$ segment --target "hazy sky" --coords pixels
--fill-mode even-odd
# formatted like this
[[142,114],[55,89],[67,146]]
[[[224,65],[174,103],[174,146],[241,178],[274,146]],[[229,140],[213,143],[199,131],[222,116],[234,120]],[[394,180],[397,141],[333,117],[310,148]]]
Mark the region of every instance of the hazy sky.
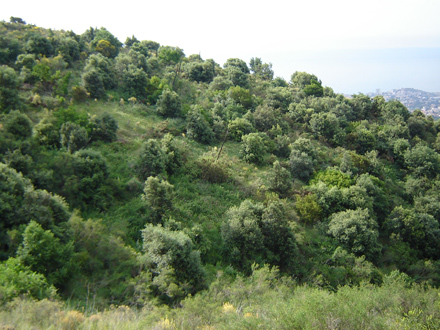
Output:
[[250,57],[261,57],[264,62],[271,62],[276,75],[288,80],[294,71],[305,71],[316,74],[324,84],[341,93],[366,93],[380,88],[384,91],[396,88],[409,87],[440,92],[440,7],[440,0],[364,0],[264,1],[242,1],[238,0],[210,1],[191,0],[145,1],[87,1],[81,0],[65,2],[50,0],[7,1],[3,0],[0,19],[8,21],[10,16],[21,17],[28,23],[47,28],[70,30],[80,34],[90,27],[105,27],[123,43],[127,36],[135,35],[139,40],[154,40],[163,45],[177,46],[183,49],[187,56],[198,52],[205,59],[212,58],[221,65],[230,57],[240,58],[249,63]]

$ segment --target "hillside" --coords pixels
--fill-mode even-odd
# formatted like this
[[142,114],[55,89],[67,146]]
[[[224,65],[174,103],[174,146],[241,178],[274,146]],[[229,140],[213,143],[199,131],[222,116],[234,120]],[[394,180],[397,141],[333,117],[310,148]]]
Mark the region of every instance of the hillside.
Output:
[[440,122],[418,110],[411,112],[399,101],[359,94],[348,98],[334,92],[312,73],[294,72],[289,82],[273,76],[272,65],[254,57],[249,62],[233,57],[221,65],[198,55],[186,55],[181,48],[129,37],[122,43],[105,28],[91,28],[79,36],[70,31],[55,31],[29,25],[15,17],[12,23],[0,22],[0,309],[0,328],[20,329],[197,329],[323,329],[336,328],[435,329],[440,322],[440,154]]

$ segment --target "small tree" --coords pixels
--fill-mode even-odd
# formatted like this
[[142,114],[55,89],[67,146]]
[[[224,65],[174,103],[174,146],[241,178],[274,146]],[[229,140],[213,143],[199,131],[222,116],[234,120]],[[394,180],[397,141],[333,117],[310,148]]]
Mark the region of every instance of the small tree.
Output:
[[71,153],[72,153],[87,146],[88,139],[88,135],[86,129],[78,125],[71,122],[68,122],[63,124],[60,130],[61,144],[64,147]]
[[282,196],[286,196],[286,195],[293,185],[293,180],[290,171],[285,168],[281,165],[279,161],[275,161],[273,164],[273,168],[269,174],[269,189],[278,193]]
[[209,144],[213,142],[215,136],[213,131],[210,125],[198,107],[195,106],[188,114],[187,117],[188,124],[187,125],[187,133],[188,137],[197,141],[204,144]]
[[65,196],[66,194],[70,205],[77,207],[85,207],[85,203],[98,207],[102,207],[102,197],[99,192],[101,192],[103,187],[107,180],[108,176],[108,167],[107,162],[100,152],[89,149],[83,149],[78,151],[77,151],[72,155],[71,164],[73,171],[73,176],[69,177],[66,182],[65,191]]
[[185,55],[183,51],[183,50],[178,47],[166,46],[161,46],[158,51],[158,55],[159,59],[163,60],[166,64],[177,64]]
[[165,215],[168,211],[172,209],[172,205],[174,194],[174,186],[167,181],[162,179],[162,180],[157,177],[150,176],[145,182],[144,193],[141,198],[146,202],[153,212],[152,217],[157,221],[163,220]]
[[206,275],[201,263],[199,252],[194,250],[194,245],[190,238],[183,231],[174,231],[164,227],[147,224],[146,228],[142,230],[144,255],[145,259],[149,261],[149,267],[153,274],[153,279],[152,283],[153,293],[166,303],[171,304],[177,302],[189,294],[193,294],[202,289],[206,289]]
[[307,223],[314,223],[321,219],[322,215],[322,209],[318,203],[316,195],[313,194],[309,194],[304,196],[297,196],[295,204],[295,209],[298,214],[303,221]]
[[5,130],[9,133],[20,139],[24,139],[30,137],[32,134],[32,123],[27,115],[21,113],[17,110],[18,111],[13,111],[7,115],[5,122]]
[[293,177],[296,178],[307,181],[314,170],[313,162],[312,158],[305,153],[294,149],[291,153],[289,161],[290,162],[291,172]]
[[182,107],[181,101],[179,96],[176,92],[168,90],[164,90],[159,98],[158,97],[157,106],[158,104],[157,113],[165,117],[177,117],[181,115]]
[[17,23],[25,25],[26,23],[22,18],[18,17],[11,16],[10,18],[10,22],[13,23]]
[[368,209],[359,209],[355,210],[349,210],[336,213],[331,216],[330,220],[328,233],[336,239],[344,247],[358,256],[364,255],[369,258],[372,259],[376,258],[381,250],[381,247],[378,241],[379,234],[376,221],[370,217]]
[[251,122],[244,118],[236,118],[228,123],[228,138],[235,141],[239,142],[242,141],[242,136],[247,134],[256,132],[256,130],[252,124]]
[[227,219],[222,226],[222,238],[227,252],[233,265],[239,269],[248,273],[251,269],[252,263],[268,263],[279,266],[283,271],[291,271],[294,264],[294,260],[296,253],[296,241],[288,222],[288,218],[285,210],[282,204],[278,203],[271,203],[266,207],[260,203],[255,204],[246,199],[239,207],[231,207],[226,214]]
[[304,72],[300,72],[296,71],[291,77],[291,85],[296,88],[303,89],[307,86],[311,84],[313,80],[320,84],[321,82],[317,77],[316,75],[311,74]]
[[308,96],[312,96],[319,97],[323,96],[324,89],[323,88],[320,82],[316,82],[318,81],[312,79],[310,84],[305,86],[303,89],[303,92]]
[[118,124],[115,118],[111,114],[105,113],[96,118],[94,121],[93,130],[91,136],[91,140],[99,140],[107,142],[111,142],[115,141],[117,137],[116,133],[118,129]]
[[263,138],[257,133],[250,133],[250,134],[242,136],[242,147],[241,151],[242,157],[246,162],[255,163],[259,164],[263,162],[264,156],[266,152],[266,147],[264,143]]
[[56,297],[56,291],[55,287],[49,284],[44,276],[21,264],[17,258],[10,258],[6,261],[0,263],[0,304],[3,304],[19,296],[28,294],[35,299],[50,299]]
[[438,174],[440,170],[440,158],[439,154],[432,149],[426,146],[418,145],[411,149],[406,150],[404,154],[404,158],[405,164],[410,171],[417,177],[426,176],[432,178]]
[[145,180],[151,176],[155,176],[164,172],[166,168],[166,156],[163,149],[158,141],[154,139],[148,139],[143,145],[139,158],[136,165],[137,172],[140,179]]
[[18,260],[24,265],[30,267],[31,270],[44,275],[50,284],[53,284],[58,287],[63,287],[68,279],[72,276],[72,269],[73,245],[70,243],[63,245],[54,235],[50,230],[44,230],[36,221],[31,221],[23,233],[23,243],[19,248],[17,254]]
[[3,64],[0,68],[0,112],[6,113],[18,105],[19,101],[18,94],[18,88],[20,84],[19,78],[15,70]]
[[100,98],[104,96],[105,94],[105,90],[103,81],[101,76],[97,70],[92,69],[92,70],[85,72],[82,77],[84,85],[85,88],[92,98]]
[[419,212],[413,209],[406,209],[401,206],[396,206],[389,216],[384,225],[390,235],[398,235],[403,241],[408,243],[412,248],[417,249],[427,258],[437,258],[440,251],[440,248],[438,243],[440,239],[440,230],[438,221],[430,214]]

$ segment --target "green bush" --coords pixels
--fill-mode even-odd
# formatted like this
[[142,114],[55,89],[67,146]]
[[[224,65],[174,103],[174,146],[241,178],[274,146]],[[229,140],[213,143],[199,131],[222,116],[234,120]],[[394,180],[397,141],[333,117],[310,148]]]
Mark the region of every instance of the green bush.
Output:
[[218,153],[216,149],[211,152],[205,154],[198,158],[194,163],[200,168],[200,177],[201,179],[211,183],[223,183],[227,181],[230,176],[229,163],[224,157],[217,159]]
[[144,191],[142,198],[147,204],[152,211],[152,216],[151,216],[154,220],[154,222],[163,221],[167,212],[173,208],[174,186],[167,181],[162,179],[162,180],[157,177],[149,176],[145,182]]
[[211,144],[214,140],[214,133],[209,123],[198,107],[194,107],[187,115],[187,136],[192,139],[198,142],[205,144]]
[[153,293],[166,303],[171,304],[176,303],[189,294],[195,294],[196,292],[206,288],[206,275],[201,263],[199,252],[193,249],[194,245],[189,237],[181,231],[173,231],[161,226],[155,226],[151,224],[147,224],[146,228],[142,231],[144,256],[149,262],[149,267],[154,274],[152,282]]
[[0,306],[10,301],[14,298],[24,295],[28,295],[33,298],[41,300],[47,298],[52,299],[56,297],[56,290],[54,286],[49,284],[43,275],[31,270],[30,267],[25,266],[15,258],[9,258],[8,260],[0,263]]
[[63,147],[67,148],[68,152],[72,153],[87,146],[88,139],[88,135],[86,129],[76,124],[69,122],[62,124],[60,131],[60,138],[61,136],[60,142]]
[[157,111],[159,115],[166,117],[177,117],[181,116],[182,112],[182,106],[181,101],[179,96],[176,92],[168,90],[164,90],[157,100],[157,104],[158,106]]
[[20,113],[20,111],[12,111],[7,115],[4,126],[6,131],[11,134],[15,137],[19,139],[24,139],[30,137],[32,134],[32,123],[28,116],[24,114]]
[[163,149],[158,141],[154,139],[148,139],[142,146],[141,152],[138,160],[136,166],[136,170],[138,175],[140,179],[145,180],[151,176],[156,176],[162,173],[166,170],[166,162],[167,160],[166,155]]
[[263,138],[257,133],[250,133],[242,136],[242,143],[241,154],[244,161],[251,163],[262,164],[263,160],[266,153],[266,147]]
[[353,253],[358,256],[364,255],[371,259],[376,259],[381,250],[381,246],[378,241],[379,234],[378,230],[378,226],[375,220],[371,218],[367,209],[357,209],[344,211],[333,214],[330,218],[328,233],[341,243],[340,244]]
[[241,203],[239,207],[231,207],[226,214],[226,221],[223,223],[221,231],[224,244],[232,265],[242,272],[249,273],[253,263],[261,264],[268,263],[278,266],[285,271],[292,271],[295,265],[296,247],[296,241],[289,223],[285,208],[282,204],[277,202],[271,203],[266,207],[260,203],[253,204],[249,199]]
[[278,193],[282,196],[286,196],[289,191],[293,185],[293,180],[290,171],[281,165],[279,161],[275,161],[273,164],[273,167],[268,176],[269,183],[268,185],[269,189]]
[[294,178],[298,178],[302,180],[307,181],[314,170],[314,166],[312,158],[305,153],[306,152],[301,152],[295,149],[291,152],[289,160],[291,173]]
[[17,107],[19,103],[18,90],[20,83],[19,78],[15,70],[5,65],[1,65],[0,68],[0,113],[7,113],[11,110]]
[[64,287],[68,279],[72,277],[73,273],[73,246],[71,243],[63,244],[54,235],[50,230],[44,230],[36,221],[31,221],[26,228],[23,234],[23,242],[17,252],[17,257],[20,262],[34,271],[43,275],[47,278],[48,283],[52,284],[59,288]]

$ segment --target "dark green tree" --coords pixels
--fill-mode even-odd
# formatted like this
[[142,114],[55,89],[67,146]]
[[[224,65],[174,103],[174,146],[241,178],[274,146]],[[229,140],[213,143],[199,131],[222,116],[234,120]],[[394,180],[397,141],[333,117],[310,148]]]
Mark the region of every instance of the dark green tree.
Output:
[[289,161],[291,173],[294,178],[298,178],[302,180],[307,181],[312,173],[313,173],[314,169],[313,159],[306,153],[300,151],[296,149],[293,149],[290,156]]
[[131,47],[131,49],[141,53],[145,56],[148,57],[150,56],[150,52],[154,52],[157,55],[158,50],[160,46],[160,44],[156,42],[147,40],[143,40],[143,41],[133,43]]
[[105,94],[105,90],[103,80],[101,76],[98,71],[98,70],[93,69],[84,73],[82,76],[83,83],[85,88],[92,98],[101,98],[106,95]]
[[[103,87],[106,91],[116,87],[117,83],[116,76],[114,71],[114,67],[110,60],[104,56],[100,54],[91,54],[87,60],[83,72],[83,76],[90,71],[96,71],[97,78],[94,77],[91,81],[90,86],[100,91],[99,95],[103,94],[101,90]],[[82,78],[86,88],[88,87],[84,80],[84,77]],[[100,85],[102,81],[102,86]],[[88,92],[92,93],[91,91]]]
[[272,63],[263,63],[261,59],[261,58],[256,57],[258,58],[251,58],[249,66],[250,66],[250,71],[255,75],[263,79],[264,80],[272,80],[273,78],[274,73],[272,69]]
[[229,58],[225,63],[223,66],[225,69],[228,69],[232,67],[235,68],[239,69],[243,74],[249,74],[250,72],[250,71],[245,61],[242,60],[237,58]]
[[12,23],[16,23],[26,25],[26,23],[22,18],[18,17],[11,16],[10,18],[10,22]]
[[91,139],[95,141],[99,140],[106,142],[112,142],[116,140],[117,136],[118,124],[115,118],[111,114],[107,113],[103,113],[95,119],[93,121],[93,130],[91,134]]
[[182,106],[181,101],[179,96],[176,92],[168,90],[164,90],[157,100],[157,106],[158,104],[157,113],[165,117],[180,117],[182,110]]
[[268,188],[278,193],[283,197],[286,196],[289,191],[293,185],[293,180],[290,171],[281,165],[279,161],[276,161],[273,163],[273,167],[268,177],[269,181]]
[[132,37],[127,37],[124,43],[126,47],[130,47],[135,43],[139,43],[139,41],[133,34]]
[[17,110],[18,111],[13,111],[8,114],[5,121],[4,127],[6,131],[11,134],[16,138],[21,139],[26,139],[32,135],[32,123],[28,116],[24,114]]
[[24,47],[26,53],[35,54],[36,56],[43,55],[47,57],[53,56],[55,54],[53,45],[50,39],[40,34],[35,33],[29,38]]
[[233,86],[239,86],[244,88],[248,88],[249,84],[249,78],[247,73],[244,73],[240,67],[232,65],[225,67],[225,70],[226,78],[231,82]]
[[161,46],[158,50],[158,58],[165,62],[168,65],[175,64],[179,63],[182,58],[185,57],[183,50],[178,47],[166,46]]
[[136,170],[138,175],[140,179],[145,180],[151,176],[156,176],[162,173],[166,170],[166,155],[163,149],[158,141],[154,139],[148,139],[143,145],[136,166]]
[[134,65],[130,64],[126,70],[125,69],[121,78],[121,88],[124,93],[127,97],[134,97],[141,101],[145,100],[147,96],[147,92],[146,87],[148,84],[149,80],[145,71],[140,68],[138,68]]
[[172,304],[177,302],[189,294],[194,294],[199,291],[206,288],[206,275],[201,263],[200,256],[200,252],[194,250],[194,244],[188,235],[181,231],[174,231],[164,227],[147,224],[145,229],[142,231],[144,256],[153,275],[151,286],[154,294],[160,298],[165,303]]
[[26,228],[23,234],[23,241],[17,252],[17,257],[21,264],[28,267],[32,270],[45,276],[48,282],[59,288],[64,288],[67,284],[67,280],[71,278],[73,274],[73,243],[62,244],[59,239],[55,237],[53,233],[49,230],[45,230],[36,222],[32,220]]
[[242,141],[241,154],[244,161],[251,163],[262,164],[263,160],[266,153],[266,147],[263,138],[257,133],[250,133],[242,136]]
[[5,65],[1,65],[0,68],[0,112],[7,113],[11,110],[17,107],[19,103],[18,90],[20,83],[18,76],[15,70]]
[[229,122],[228,127],[228,138],[235,141],[240,142],[242,141],[242,136],[245,135],[256,132],[256,130],[252,124],[247,120],[244,118],[237,118]]
[[311,85],[313,80],[320,85],[321,85],[321,81],[315,75],[306,73],[307,72],[300,72],[296,71],[291,77],[291,84],[292,86],[301,90],[305,88],[307,85]]
[[283,113],[287,113],[289,106],[293,101],[293,95],[290,89],[286,87],[273,87],[266,90],[266,95],[264,103],[273,109],[277,109]]
[[142,198],[147,204],[152,211],[152,217],[155,223],[159,222],[163,222],[168,211],[172,209],[173,205],[174,191],[174,186],[167,181],[157,177],[149,176],[145,182],[144,191]]
[[379,234],[377,222],[373,219],[372,219],[367,209],[359,209],[355,210],[349,210],[333,214],[330,218],[328,233],[336,239],[342,246],[358,256],[364,255],[371,259],[376,259],[381,250],[381,246],[378,241]]
[[95,48],[99,52],[106,57],[113,58],[117,56],[122,45],[122,43],[111,33],[105,28],[101,27],[100,29],[94,31],[94,37],[91,42],[91,46]]
[[34,54],[21,54],[16,57],[15,66],[17,70],[24,68],[28,68],[26,69],[32,70],[33,66],[37,63],[36,60],[36,58]]
[[426,176],[432,178],[439,174],[440,168],[440,158],[439,154],[429,147],[425,146],[419,144],[413,148],[405,151],[404,155],[404,159],[406,167],[417,177]]
[[215,72],[215,67],[218,65],[211,59],[209,59],[204,62],[193,62],[187,65],[186,70],[187,70],[189,79],[193,81],[200,82],[209,83],[214,80]]
[[187,136],[192,139],[201,143],[205,144],[209,144],[213,142],[215,136],[213,131],[209,123],[199,108],[196,106],[188,112],[187,117]]
[[373,103],[370,97],[361,93],[359,94],[353,95],[351,100],[350,101],[353,111],[356,120],[360,121],[361,120],[367,120],[373,117]]
[[0,65],[12,65],[19,55],[19,54],[23,52],[22,48],[22,44],[20,43],[18,39],[6,35],[2,35],[1,37],[0,35]]
[[317,80],[312,79],[310,84],[307,85],[303,88],[303,92],[308,96],[312,96],[319,97],[323,96],[324,90],[320,82],[316,81]]
[[274,109],[269,106],[265,105],[260,105],[262,106],[258,106],[253,114],[253,117],[255,121],[255,127],[258,131],[262,132],[266,132],[270,130],[270,129],[278,124],[282,124],[282,119],[280,111]]
[[343,139],[344,133],[340,127],[339,121],[335,114],[331,113],[324,113],[316,113],[311,116],[310,123],[310,127],[316,137],[323,137],[330,142],[342,142],[342,137]]
[[11,258],[6,261],[0,263],[0,304],[4,304],[22,295],[28,295],[33,298],[38,300],[45,299],[53,299],[57,297],[56,291],[55,287],[49,284],[43,275],[31,270],[30,268],[21,264],[17,258]]
[[57,50],[69,64],[72,64],[80,58],[80,47],[77,41],[72,37],[68,37],[61,39],[57,47]]
[[440,248],[438,243],[440,239],[440,230],[438,221],[430,214],[418,212],[413,209],[408,209],[401,206],[396,206],[389,216],[384,226],[390,235],[398,236],[405,242],[409,243],[411,247],[420,251],[424,257],[438,259]]
[[73,175],[67,178],[64,184],[63,196],[65,196],[69,202],[69,204],[75,207],[85,208],[89,205],[98,208],[104,207],[105,201],[102,195],[104,187],[108,177],[109,173],[107,162],[100,152],[89,149],[82,149],[74,153],[71,158],[71,166]]
[[296,241],[289,225],[285,209],[280,203],[271,203],[266,207],[260,203],[255,204],[248,200],[246,200],[237,207],[231,207],[226,214],[227,219],[222,226],[222,238],[229,257],[233,265],[239,270],[249,273],[253,263],[261,264],[266,263],[279,266],[283,271],[291,271],[295,262],[296,248]]
[[176,172],[184,163],[184,153],[181,146],[179,145],[177,141],[171,133],[165,134],[160,143],[165,155],[165,165],[167,173],[172,174]]
[[87,146],[88,139],[88,135],[86,129],[72,122],[68,122],[63,124],[60,130],[60,142],[62,146],[66,148],[71,153],[72,153]]

